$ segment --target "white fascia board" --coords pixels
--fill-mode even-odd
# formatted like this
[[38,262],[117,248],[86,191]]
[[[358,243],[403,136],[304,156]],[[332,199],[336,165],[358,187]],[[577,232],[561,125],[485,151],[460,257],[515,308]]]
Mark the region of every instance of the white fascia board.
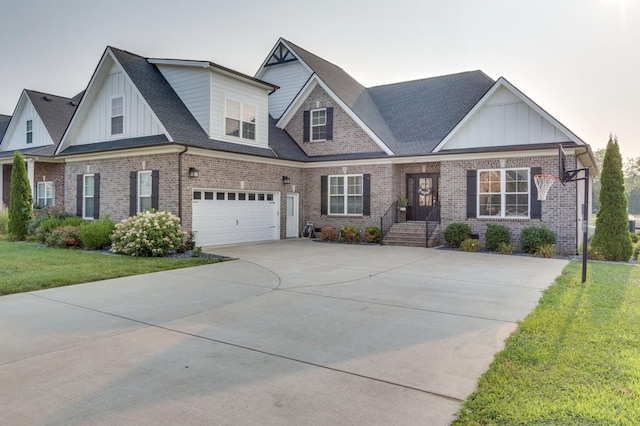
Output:
[[253,85],[270,91],[275,91],[275,86],[267,82],[260,81],[257,79],[226,67],[207,61],[182,60],[166,59],[159,59],[151,58],[146,60],[151,64],[156,65],[180,66],[185,67],[210,69],[213,72],[218,73],[245,82],[247,82]]
[[182,66],[191,67],[208,68],[210,64],[208,61],[181,60],[167,59],[162,59],[150,58],[146,60],[152,64],[157,65],[161,65]]
[[574,142],[579,145],[586,145],[586,143],[544,110],[540,107],[522,92],[510,83],[504,77],[500,77],[494,84],[467,114],[436,147],[432,152],[440,152],[451,138],[477,113],[500,88],[504,87],[524,102],[524,103],[561,130],[564,133]]
[[314,88],[318,85],[324,90],[341,109],[347,113],[352,120],[388,155],[395,156],[395,154],[351,109],[314,73],[310,78],[305,85],[287,108],[276,124],[280,128],[284,128],[299,109],[304,101],[309,95]]
[[76,125],[80,126],[80,123],[76,124],[76,121],[81,120],[87,109],[91,107],[94,99],[92,95],[95,90],[99,90],[101,86],[108,74],[109,69],[105,69],[106,58],[110,58],[118,67],[122,72],[126,80],[132,87],[135,92],[143,101],[145,105],[149,110],[152,115],[158,122],[162,131],[170,142],[174,142],[172,137],[157,116],[146,100],[132,81],[113,53],[110,48],[107,48],[100,61],[74,114],[71,121],[67,127],[58,148],[54,154],[57,155],[65,148],[69,146],[68,139],[74,130]]

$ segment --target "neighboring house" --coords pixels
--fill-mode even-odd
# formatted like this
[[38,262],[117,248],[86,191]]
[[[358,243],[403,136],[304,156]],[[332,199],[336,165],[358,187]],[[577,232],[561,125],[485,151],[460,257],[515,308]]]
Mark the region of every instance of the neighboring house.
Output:
[[1,205],[9,206],[11,172],[14,152],[18,151],[22,153],[27,162],[27,173],[32,191],[33,199],[35,204],[42,207],[59,205],[63,205],[64,183],[64,165],[60,159],[54,158],[55,150],[78,104],[76,100],[30,90],[23,90],[15,110],[6,127],[6,131],[2,134],[2,118],[0,122],[0,192]]
[[[361,229],[382,224],[386,240],[412,243],[403,226],[421,233],[422,246],[428,217],[436,236],[450,223],[465,222],[482,238],[489,222],[509,226],[515,244],[524,226],[545,224],[558,235],[558,250],[574,253],[580,243],[582,193],[574,183],[554,186],[545,202],[538,201],[533,176],[539,173],[557,174],[558,144],[564,145],[570,168],[590,167],[597,172],[590,147],[506,80],[492,80],[480,70],[365,89],[344,70],[286,40],[280,38],[253,78],[209,61],[147,58],[109,46],[104,52],[83,96],[51,159],[64,164],[64,208],[88,219],[107,215],[116,221],[150,208],[170,211],[181,217],[185,231],[194,231],[197,245],[217,245],[298,237],[304,224],[313,223],[314,228],[352,226]],[[402,193],[411,201],[405,215],[399,215],[395,202]]]

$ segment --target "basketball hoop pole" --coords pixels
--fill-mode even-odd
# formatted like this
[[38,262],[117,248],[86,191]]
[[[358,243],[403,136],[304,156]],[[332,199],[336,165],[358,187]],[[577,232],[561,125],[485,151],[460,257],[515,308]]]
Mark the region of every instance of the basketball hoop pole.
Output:
[[[582,265],[582,283],[586,283],[587,267],[587,258],[588,222],[589,214],[588,216],[589,202],[589,167],[585,168],[565,171],[564,175],[561,178],[563,182],[570,182],[584,180],[585,185],[584,188],[584,203],[582,207],[583,217],[583,242]],[[580,178],[575,177],[582,171],[584,172],[584,177]]]

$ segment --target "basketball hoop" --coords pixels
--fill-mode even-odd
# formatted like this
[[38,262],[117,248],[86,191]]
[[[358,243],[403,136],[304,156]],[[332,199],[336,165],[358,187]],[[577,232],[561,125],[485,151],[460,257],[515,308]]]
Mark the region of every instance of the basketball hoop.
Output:
[[543,174],[534,175],[534,181],[538,191],[538,195],[537,199],[541,201],[545,201],[548,193],[549,189],[553,186],[554,182],[558,182],[561,180],[557,177],[552,175]]

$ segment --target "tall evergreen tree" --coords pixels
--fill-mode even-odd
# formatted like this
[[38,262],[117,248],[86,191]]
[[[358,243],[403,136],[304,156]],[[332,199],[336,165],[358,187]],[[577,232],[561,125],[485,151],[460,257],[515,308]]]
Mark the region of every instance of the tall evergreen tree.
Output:
[[617,141],[610,136],[607,146],[601,173],[601,187],[599,195],[600,208],[597,214],[596,230],[591,243],[607,260],[618,261],[627,261],[632,255],[632,245],[628,229],[627,199],[625,192],[622,159]]
[[11,185],[9,205],[9,210],[8,231],[12,238],[16,240],[24,240],[27,233],[27,222],[32,218],[33,212],[33,199],[25,165],[24,159],[20,153],[16,151],[14,155],[11,176]]

